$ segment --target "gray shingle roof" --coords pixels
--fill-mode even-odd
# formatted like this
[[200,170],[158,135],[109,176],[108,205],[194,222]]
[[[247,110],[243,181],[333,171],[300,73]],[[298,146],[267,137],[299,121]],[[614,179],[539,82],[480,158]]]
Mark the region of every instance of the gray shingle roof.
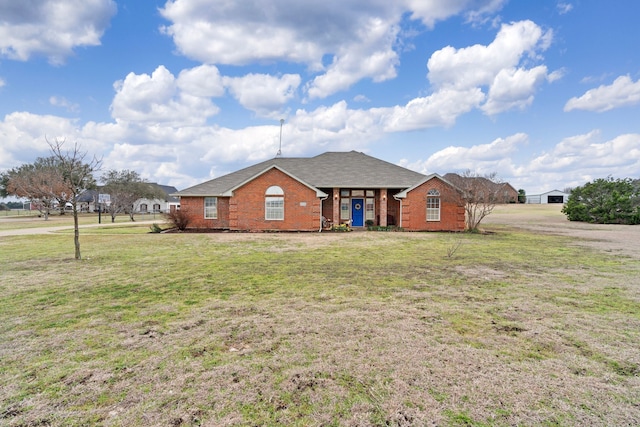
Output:
[[172,196],[172,195],[177,192],[177,189],[173,186],[164,185],[155,183],[150,183],[150,184],[155,186],[162,190],[165,194],[165,201],[167,202],[171,202],[176,203],[180,201],[177,198]]
[[367,155],[356,151],[348,152],[327,152],[311,158],[274,158],[183,190],[171,195],[178,196],[221,196],[226,192],[255,177],[271,167],[276,166],[310,185],[319,188],[407,188],[424,179],[425,175]]

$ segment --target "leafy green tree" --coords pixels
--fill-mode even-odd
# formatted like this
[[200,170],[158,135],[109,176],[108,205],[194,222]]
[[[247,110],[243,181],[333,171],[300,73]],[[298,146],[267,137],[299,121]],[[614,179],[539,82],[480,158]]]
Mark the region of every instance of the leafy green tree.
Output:
[[526,193],[524,189],[519,189],[518,192],[518,203],[526,203]]
[[6,205],[8,209],[23,209],[24,205],[22,202],[7,202]]
[[567,202],[562,210],[569,220],[605,224],[609,223],[626,224],[640,224],[640,187],[637,182],[630,179],[615,179],[608,177],[595,180],[572,190]]
[[4,172],[0,174],[0,198],[4,198],[8,196],[7,187],[9,179],[9,174],[8,172]]
[[143,198],[151,199],[164,198],[165,194],[157,187],[147,182],[141,178],[137,172],[129,170],[108,170],[100,179],[105,183],[101,191],[110,195],[110,203],[107,207],[107,211],[111,216],[113,223],[118,213],[128,213],[132,222],[134,220],[134,209],[136,201]]

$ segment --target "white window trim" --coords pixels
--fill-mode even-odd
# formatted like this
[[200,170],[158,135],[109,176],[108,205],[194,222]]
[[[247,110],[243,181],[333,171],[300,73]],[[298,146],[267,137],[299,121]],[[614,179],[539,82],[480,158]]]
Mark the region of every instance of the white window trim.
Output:
[[[371,197],[367,197],[366,199],[365,197],[365,220],[375,220],[375,198]],[[372,209],[367,209],[370,204],[371,208]]]
[[[440,195],[439,191],[435,189],[430,189],[427,194],[426,205],[426,222],[439,222],[441,219],[441,202]],[[433,200],[438,207],[431,206]]]
[[[350,219],[351,211],[350,213],[351,205],[350,201],[351,199],[344,197],[340,199],[340,219],[341,221],[345,221]],[[347,207],[344,210],[343,207]]]
[[[204,200],[204,218],[207,219],[217,219],[218,217],[217,200],[218,202],[217,197],[205,197]],[[208,199],[209,200],[213,201],[213,204],[207,205],[207,204]],[[210,215],[208,216],[207,214],[209,211]]]
[[[270,221],[284,221],[284,196],[265,196],[265,220]],[[276,202],[281,202],[281,206],[270,206],[270,204]]]

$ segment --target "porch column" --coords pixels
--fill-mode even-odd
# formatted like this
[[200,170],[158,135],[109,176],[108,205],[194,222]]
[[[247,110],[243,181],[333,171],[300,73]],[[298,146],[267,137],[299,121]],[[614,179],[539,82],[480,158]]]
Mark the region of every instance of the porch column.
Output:
[[386,188],[384,189],[380,189],[380,224],[378,224],[382,227],[386,227],[387,225],[388,199],[387,201],[388,196]]
[[340,224],[340,189],[338,188],[333,188],[333,224]]

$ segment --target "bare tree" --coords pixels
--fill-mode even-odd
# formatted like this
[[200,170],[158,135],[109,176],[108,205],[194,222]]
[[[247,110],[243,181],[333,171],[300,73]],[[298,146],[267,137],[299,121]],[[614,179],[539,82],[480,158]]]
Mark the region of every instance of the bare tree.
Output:
[[165,195],[158,187],[151,184],[142,179],[137,172],[129,170],[124,170],[120,171],[114,170],[108,170],[101,178],[105,185],[103,186],[102,191],[110,195],[110,203],[107,209],[111,216],[113,223],[118,213],[128,213],[132,222],[134,217],[136,201],[143,198],[153,199],[166,197]]
[[79,235],[77,198],[80,194],[88,189],[94,188],[96,183],[93,173],[99,169],[101,161],[94,157],[86,163],[85,158],[88,153],[81,151],[78,142],[74,143],[72,148],[68,150],[63,150],[65,139],[59,139],[57,138],[52,141],[47,140],[54,158],[56,159],[64,181],[68,188],[69,194],[69,204],[71,202],[74,221],[74,233],[75,259],[80,260],[81,258]]
[[465,217],[467,230],[472,231],[477,231],[482,220],[492,212],[496,204],[506,202],[502,183],[497,178],[497,172],[483,175],[467,170],[461,174],[448,174],[444,177],[462,191],[461,196],[465,205]]
[[65,181],[59,163],[54,156],[45,158],[39,158],[32,164],[26,164],[11,170],[3,174],[2,181],[3,193],[6,194],[26,198],[44,215],[45,220],[48,220],[49,214],[56,206],[62,207],[61,213],[64,213],[64,208],[70,197],[70,190],[68,185]]

